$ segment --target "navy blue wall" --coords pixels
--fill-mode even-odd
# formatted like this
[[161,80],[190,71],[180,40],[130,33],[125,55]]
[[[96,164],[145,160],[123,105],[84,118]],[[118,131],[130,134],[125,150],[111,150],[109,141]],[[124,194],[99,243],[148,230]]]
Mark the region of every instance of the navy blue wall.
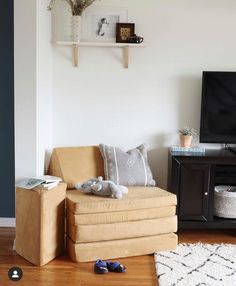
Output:
[[15,192],[14,183],[15,179],[14,170],[14,45],[13,38],[14,40],[13,10],[13,0],[1,0],[0,3],[0,72],[0,217],[15,217]]

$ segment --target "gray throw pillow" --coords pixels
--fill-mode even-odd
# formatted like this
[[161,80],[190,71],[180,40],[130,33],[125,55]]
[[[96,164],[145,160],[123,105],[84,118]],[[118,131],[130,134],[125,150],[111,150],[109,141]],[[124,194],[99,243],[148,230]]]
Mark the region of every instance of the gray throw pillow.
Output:
[[99,146],[102,156],[104,160],[104,171],[106,180],[110,180],[119,185],[131,186],[155,186],[155,181],[153,180],[153,176],[147,160],[147,152],[145,144],[141,145],[136,148],[129,151],[125,152],[119,148],[100,144]]

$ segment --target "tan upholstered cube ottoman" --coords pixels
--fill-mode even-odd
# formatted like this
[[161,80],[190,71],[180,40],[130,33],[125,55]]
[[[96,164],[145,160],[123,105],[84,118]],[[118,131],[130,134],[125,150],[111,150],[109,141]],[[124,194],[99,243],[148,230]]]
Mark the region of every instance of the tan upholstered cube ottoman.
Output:
[[64,227],[66,184],[62,183],[50,190],[40,189],[29,190],[18,188],[16,190],[16,252],[27,260],[36,265],[41,266],[58,256],[62,252],[64,245]]

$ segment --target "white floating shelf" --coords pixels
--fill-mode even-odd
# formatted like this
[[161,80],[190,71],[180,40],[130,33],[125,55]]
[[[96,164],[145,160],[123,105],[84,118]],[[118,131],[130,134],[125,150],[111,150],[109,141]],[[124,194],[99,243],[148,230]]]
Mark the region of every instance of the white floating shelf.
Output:
[[70,46],[72,47],[73,57],[73,63],[76,68],[78,66],[79,56],[79,47],[98,47],[117,48],[122,48],[123,50],[123,60],[124,68],[128,68],[129,64],[129,48],[142,48],[146,46],[142,43],[138,44],[124,43],[101,42],[86,42],[78,41],[80,42],[68,41],[58,41],[57,44],[59,45],[66,46]]

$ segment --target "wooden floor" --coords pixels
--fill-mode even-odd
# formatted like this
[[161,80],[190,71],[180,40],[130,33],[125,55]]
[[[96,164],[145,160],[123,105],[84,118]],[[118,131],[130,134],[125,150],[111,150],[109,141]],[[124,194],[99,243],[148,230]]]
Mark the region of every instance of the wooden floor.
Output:
[[[121,259],[118,260],[127,267],[127,273],[123,274],[109,273],[105,275],[97,275],[93,273],[93,263],[72,263],[66,255],[60,257],[47,264],[46,266],[40,268],[34,266],[16,254],[12,249],[13,242],[15,235],[14,229],[8,228],[0,228],[0,285],[6,286],[10,285],[25,286],[52,286],[56,285],[75,286],[138,286],[136,285],[149,286],[158,285],[156,277],[153,255],[144,256]],[[209,243],[231,243],[236,244],[236,230],[212,230],[206,231],[188,230],[179,233],[179,242],[185,242],[194,243],[199,241]],[[24,275],[21,281],[15,282],[10,281],[7,275],[8,269],[13,266],[17,266],[22,268]]]

